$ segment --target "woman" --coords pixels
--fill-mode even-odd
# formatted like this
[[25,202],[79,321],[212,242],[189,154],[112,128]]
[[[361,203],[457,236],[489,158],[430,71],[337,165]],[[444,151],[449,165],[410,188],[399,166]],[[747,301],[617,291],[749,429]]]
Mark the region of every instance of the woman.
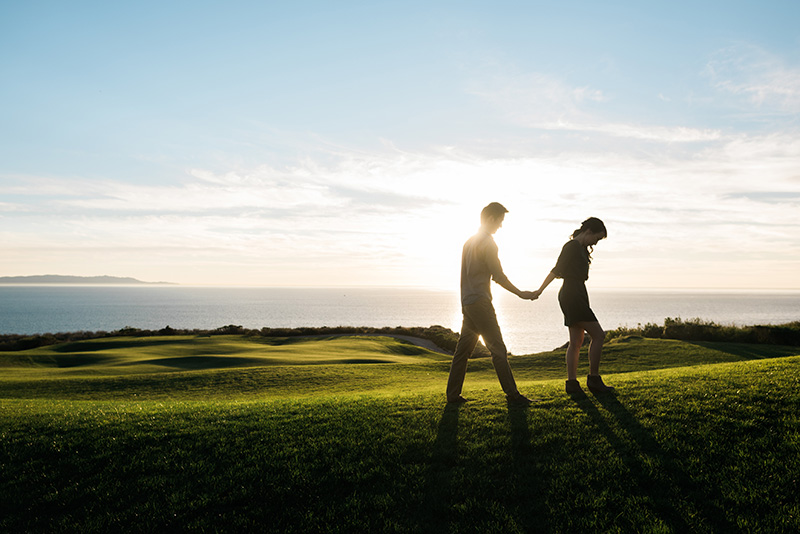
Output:
[[574,231],[569,242],[564,245],[555,266],[535,293],[537,298],[555,278],[563,278],[563,284],[558,296],[559,302],[569,333],[570,339],[566,354],[567,377],[566,390],[569,394],[581,393],[582,389],[576,377],[578,365],[579,352],[584,340],[584,331],[592,337],[589,352],[590,371],[587,380],[587,386],[592,393],[606,393],[613,392],[614,388],[605,385],[599,374],[599,366],[605,334],[590,306],[585,283],[587,279],[593,246],[600,240],[608,236],[604,223],[599,219],[593,217],[584,221],[579,229]]

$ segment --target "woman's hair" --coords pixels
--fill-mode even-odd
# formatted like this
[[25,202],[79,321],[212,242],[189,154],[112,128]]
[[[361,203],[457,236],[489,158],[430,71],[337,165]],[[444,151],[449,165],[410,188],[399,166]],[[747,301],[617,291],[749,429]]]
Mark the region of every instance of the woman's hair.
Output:
[[[577,236],[586,231],[590,231],[594,233],[601,233],[603,238],[607,237],[607,231],[603,221],[595,217],[591,217],[583,221],[580,228],[575,230],[571,236],[572,239],[576,238]],[[591,254],[593,251],[593,246],[587,246],[589,264],[592,262]]]

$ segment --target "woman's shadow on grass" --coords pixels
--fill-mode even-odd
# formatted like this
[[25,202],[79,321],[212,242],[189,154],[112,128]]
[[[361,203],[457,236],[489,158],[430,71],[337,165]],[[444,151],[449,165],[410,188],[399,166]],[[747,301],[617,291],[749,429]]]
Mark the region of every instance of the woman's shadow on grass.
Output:
[[663,449],[650,430],[643,426],[613,393],[594,396],[597,401],[614,419],[626,436],[619,435],[609,424],[591,398],[585,395],[577,395],[572,398],[602,434],[628,469],[639,495],[646,495],[649,499],[654,513],[677,532],[687,532],[693,530],[684,517],[688,515],[700,515],[704,524],[711,526],[711,531],[722,532],[736,531],[736,527],[726,519],[724,510],[717,503],[722,501],[719,489],[700,484],[682,467],[674,453],[667,452]]

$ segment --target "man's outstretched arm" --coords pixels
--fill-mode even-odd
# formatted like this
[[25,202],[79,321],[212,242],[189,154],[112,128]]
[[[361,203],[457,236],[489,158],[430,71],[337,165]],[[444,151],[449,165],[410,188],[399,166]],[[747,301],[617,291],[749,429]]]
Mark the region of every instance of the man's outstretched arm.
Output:
[[499,285],[505,289],[523,299],[530,300],[535,300],[538,296],[537,292],[530,291],[526,291],[518,289],[507,277],[503,276],[502,278],[493,277],[493,280]]
[[524,291],[517,288],[508,278],[503,271],[502,266],[499,260],[497,247],[495,245],[487,251],[487,262],[493,280],[499,285],[508,291],[523,299],[534,300],[539,297],[535,292],[529,291]]

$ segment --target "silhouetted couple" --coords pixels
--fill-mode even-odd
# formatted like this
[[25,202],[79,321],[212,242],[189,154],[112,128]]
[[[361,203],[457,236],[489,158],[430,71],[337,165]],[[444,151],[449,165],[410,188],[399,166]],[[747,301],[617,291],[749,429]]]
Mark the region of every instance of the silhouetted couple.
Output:
[[590,307],[585,282],[588,278],[591,247],[607,235],[604,224],[597,218],[587,219],[564,246],[556,264],[537,291],[524,291],[517,288],[504,273],[498,255],[498,247],[492,237],[502,225],[508,209],[495,201],[481,211],[481,226],[478,233],[465,242],[462,252],[461,273],[461,298],[463,321],[460,335],[453,357],[446,391],[448,403],[461,403],[467,400],[461,395],[468,360],[475,348],[480,335],[491,355],[493,366],[509,403],[527,405],[532,401],[519,392],[508,361],[508,355],[492,302],[490,284],[492,280],[505,289],[523,299],[536,300],[553,279],[561,278],[565,281],[559,294],[559,301],[570,335],[570,341],[567,351],[567,376],[566,389],[568,393],[581,393],[581,388],[576,377],[579,352],[585,332],[589,333],[592,341],[589,353],[590,367],[587,385],[592,392],[602,393],[614,390],[604,384],[599,374],[599,365],[604,333]]

